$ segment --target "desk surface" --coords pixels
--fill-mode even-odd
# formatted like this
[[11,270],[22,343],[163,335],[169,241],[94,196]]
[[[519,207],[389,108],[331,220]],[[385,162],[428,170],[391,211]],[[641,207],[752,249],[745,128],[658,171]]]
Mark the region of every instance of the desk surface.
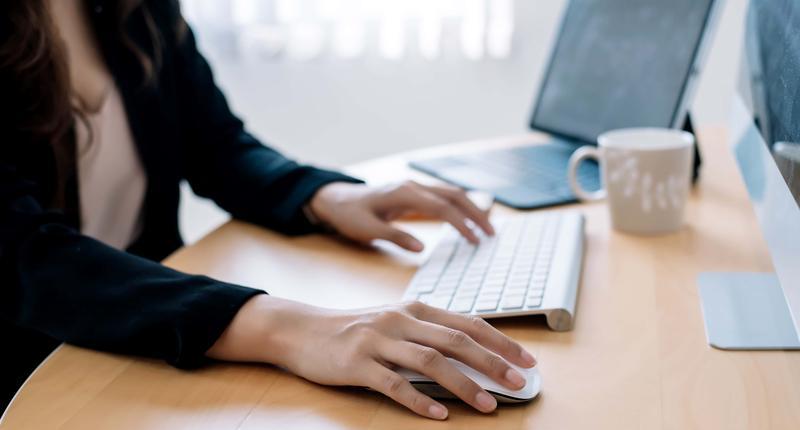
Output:
[[[522,318],[494,323],[536,354],[543,377],[543,393],[528,405],[501,408],[488,417],[450,401],[451,416],[445,423],[422,419],[377,394],[360,390],[318,386],[269,366],[222,364],[191,372],[179,371],[161,362],[96,352],[63,345],[35,372],[12,403],[0,427],[4,429],[182,429],[368,428],[377,429],[464,428],[608,429],[651,428],[687,429],[800,428],[800,354],[785,352],[724,352],[710,348],[706,343],[695,279],[699,272],[710,270],[771,271],[770,260],[722,131],[709,131],[700,136],[705,156],[703,178],[687,209],[687,224],[679,233],[650,239],[611,232],[605,207],[601,204],[567,207],[585,212],[587,219],[587,245],[574,331],[559,333],[548,330],[540,318]],[[239,222],[231,222],[169,258],[166,263],[175,268],[265,289],[273,294],[324,306],[357,307],[397,301],[422,258],[387,247],[376,250],[359,249],[331,237],[288,238]],[[499,140],[464,143],[381,159],[354,166],[349,171],[378,183],[414,176],[405,166],[406,159],[440,152],[469,151],[499,145],[518,145],[541,139],[534,135]],[[419,221],[407,226],[431,244],[438,225]]]

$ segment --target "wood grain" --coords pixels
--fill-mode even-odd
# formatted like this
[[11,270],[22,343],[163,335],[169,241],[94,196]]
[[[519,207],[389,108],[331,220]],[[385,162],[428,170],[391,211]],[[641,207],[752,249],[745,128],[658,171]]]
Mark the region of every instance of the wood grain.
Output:
[[[612,232],[603,204],[577,205],[557,210],[582,210],[587,217],[586,248],[575,329],[561,334],[548,330],[541,318],[521,318],[492,322],[536,353],[543,378],[543,393],[530,404],[502,408],[486,417],[456,402],[449,402],[451,416],[445,423],[421,419],[377,394],[359,389],[321,387],[269,366],[222,364],[191,372],[176,370],[163,363],[62,346],[36,371],[15,399],[0,425],[1,429],[265,429],[269,428],[336,429],[480,428],[505,429],[800,429],[800,354],[794,352],[724,352],[710,348],[706,342],[695,279],[702,270],[771,271],[770,260],[722,130],[708,130],[699,137],[705,157],[703,179],[691,195],[686,225],[679,233],[658,237],[638,237]],[[317,236],[289,238],[243,223],[231,221],[194,245],[179,251],[165,263],[175,268],[265,289],[273,294],[323,306],[351,308],[397,301],[423,255],[413,255],[384,244],[375,249],[360,248],[336,238]],[[430,180],[406,169],[407,160],[431,155],[531,143],[542,136],[528,135],[463,143],[379,159],[351,167],[350,171],[377,184],[411,178]],[[437,238],[437,222],[410,222],[405,225],[431,246]]]

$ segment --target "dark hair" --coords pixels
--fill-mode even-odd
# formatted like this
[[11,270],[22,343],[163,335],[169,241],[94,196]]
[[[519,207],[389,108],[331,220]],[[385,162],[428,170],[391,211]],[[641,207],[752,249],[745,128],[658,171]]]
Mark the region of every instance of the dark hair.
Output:
[[[16,145],[37,142],[47,142],[51,147],[55,158],[58,182],[55,188],[53,205],[60,206],[63,201],[64,181],[74,170],[74,137],[70,134],[76,118],[84,118],[81,106],[74,106],[65,49],[51,16],[50,0],[7,0],[0,5],[0,88],[3,94],[0,98],[0,122],[9,125],[16,141],[10,143]],[[143,0],[117,0],[108,2],[110,13],[115,19],[119,32],[117,36],[125,47],[137,57],[142,68],[144,79],[143,86],[154,80],[161,62],[161,36]],[[141,14],[150,33],[153,54],[149,56],[127,36],[124,30],[127,20],[134,13]]]

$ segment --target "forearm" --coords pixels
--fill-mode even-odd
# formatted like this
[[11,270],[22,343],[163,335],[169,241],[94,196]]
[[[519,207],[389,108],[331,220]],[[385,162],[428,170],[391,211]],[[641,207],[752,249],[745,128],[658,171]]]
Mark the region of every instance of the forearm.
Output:
[[45,225],[26,235],[21,242],[5,242],[7,252],[2,259],[3,286],[0,290],[0,317],[16,325],[46,334],[58,340],[93,349],[161,358],[179,367],[194,367],[206,360],[204,353],[227,327],[239,308],[253,296],[264,292],[214,280],[206,277],[189,275],[172,270],[161,265],[111,248],[62,226]]
[[239,137],[224,141],[213,141],[217,147],[213,151],[198,144],[193,148],[195,152],[187,157],[188,161],[187,178],[195,193],[213,200],[236,218],[288,234],[308,233],[314,230],[302,212],[302,208],[320,188],[333,182],[359,182],[358,180],[342,174],[299,164],[268,148],[243,133]]

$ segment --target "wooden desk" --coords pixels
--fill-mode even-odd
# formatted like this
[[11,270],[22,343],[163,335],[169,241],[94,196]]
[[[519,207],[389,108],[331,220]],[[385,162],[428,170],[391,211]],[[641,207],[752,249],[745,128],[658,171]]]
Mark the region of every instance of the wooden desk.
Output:
[[[703,179],[691,197],[686,228],[676,234],[652,239],[610,232],[606,210],[601,204],[576,206],[587,215],[587,247],[575,329],[564,333],[551,332],[540,319],[525,318],[496,322],[497,326],[535,352],[543,377],[543,392],[537,400],[524,406],[504,407],[487,417],[451,401],[449,421],[436,422],[420,418],[377,394],[355,389],[329,388],[313,384],[269,366],[222,364],[191,372],[178,371],[161,362],[101,353],[64,345],[38,369],[18,395],[2,424],[2,429],[279,429],[351,428],[396,429],[444,428],[541,429],[735,429],[800,428],[800,354],[784,352],[724,352],[710,348],[706,343],[695,279],[699,272],[709,270],[771,270],[767,252],[721,130],[701,135],[705,157]],[[274,294],[324,306],[351,307],[397,301],[422,257],[387,249],[377,251],[358,249],[329,237],[287,238],[240,222],[230,222],[196,244],[179,251],[166,262],[172,267],[266,289]],[[410,175],[404,161],[418,152],[356,165],[350,171],[377,182],[401,179]],[[536,135],[469,143],[436,148],[426,153],[473,150],[496,145],[515,145],[537,139]],[[437,228],[436,223],[415,223],[409,226],[430,243]]]

